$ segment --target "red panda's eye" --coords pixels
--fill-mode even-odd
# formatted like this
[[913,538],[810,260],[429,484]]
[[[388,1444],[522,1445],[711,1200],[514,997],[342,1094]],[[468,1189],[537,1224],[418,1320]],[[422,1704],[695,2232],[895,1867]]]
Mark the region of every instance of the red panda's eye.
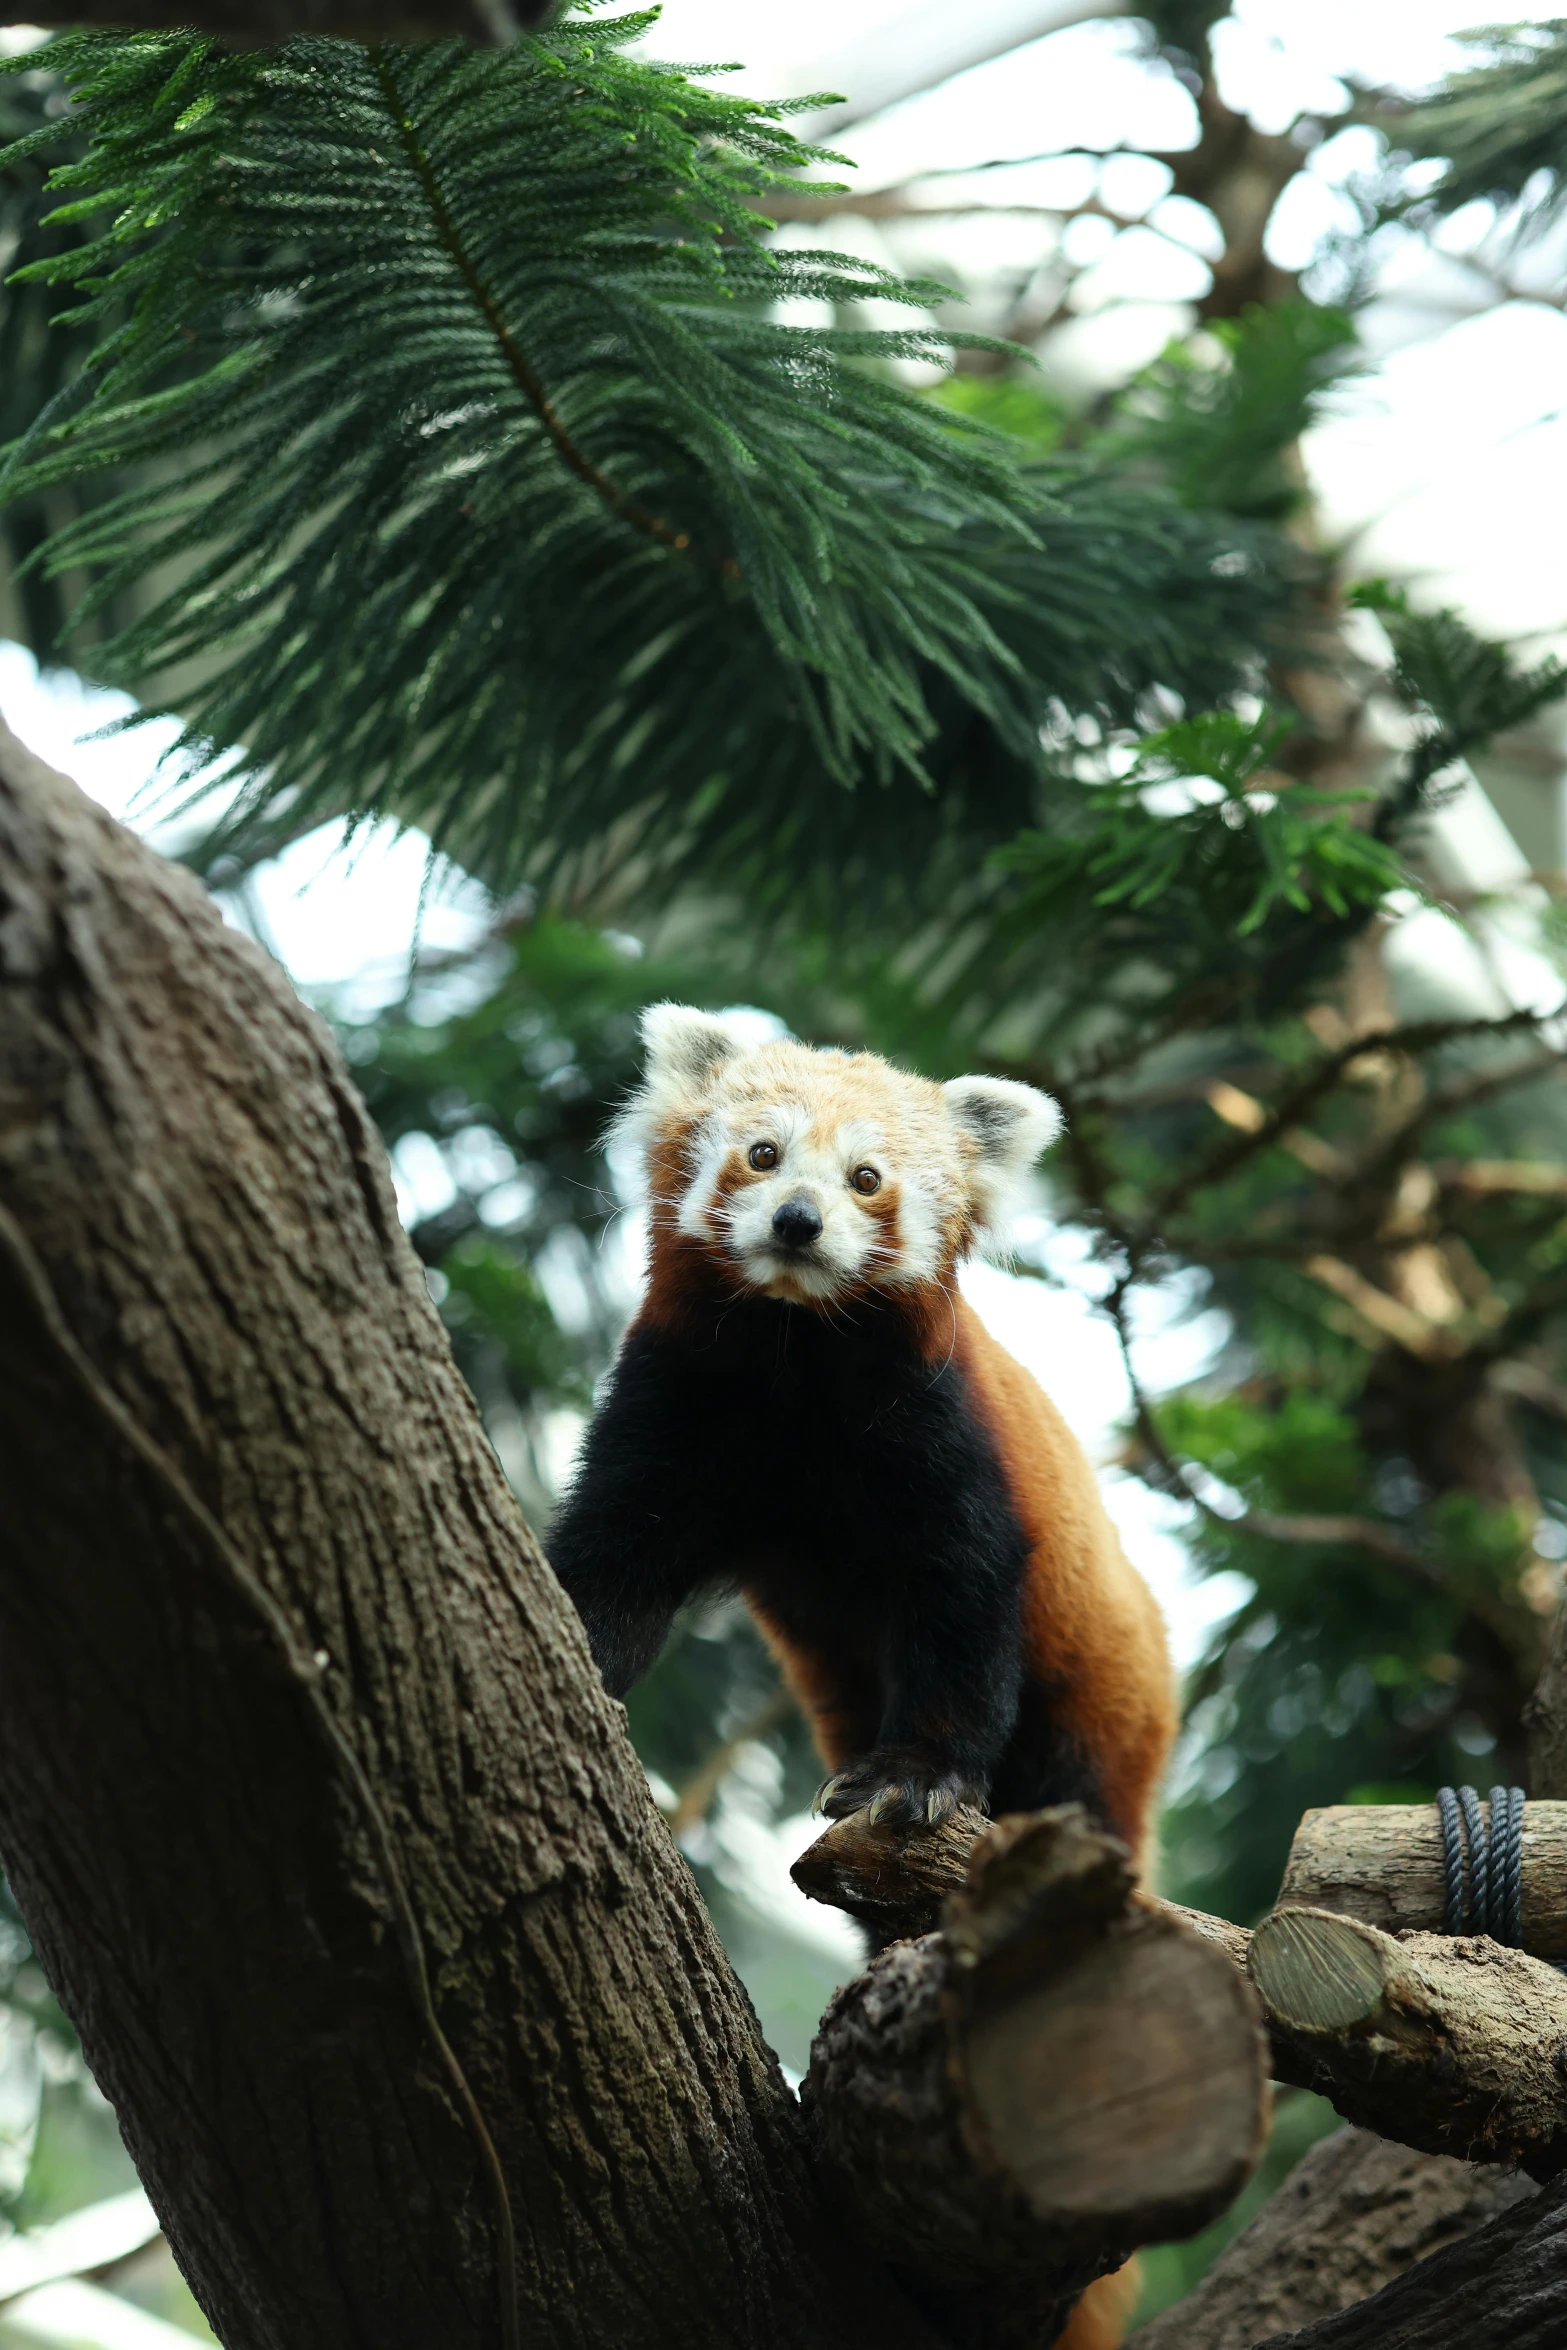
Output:
[[862,1165],[854,1170],[851,1179],[854,1188],[863,1195],[870,1195],[880,1188],[881,1178],[875,1169],[867,1165]]
[[776,1146],[766,1141],[753,1144],[748,1154],[749,1162],[752,1169],[758,1171],[768,1171],[778,1164],[778,1152]]

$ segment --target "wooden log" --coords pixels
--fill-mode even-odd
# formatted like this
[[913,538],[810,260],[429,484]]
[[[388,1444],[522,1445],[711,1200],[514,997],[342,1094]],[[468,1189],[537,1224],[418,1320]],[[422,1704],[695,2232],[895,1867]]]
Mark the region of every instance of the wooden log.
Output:
[[1358,2129],[1344,2128],[1310,2149],[1244,2232],[1221,2255],[1193,2291],[1138,2332],[1135,2350],[1248,2350],[1260,2340],[1329,2317],[1377,2292],[1418,2263],[1540,2193],[1534,2183],[1510,2171],[1421,2154]]
[[[1438,1815],[1433,1804],[1388,1806],[1339,1805],[1308,1810],[1295,1833],[1278,1903],[1336,1911],[1390,1932],[1443,1930],[1445,1889]],[[1538,1959],[1567,1959],[1567,1801],[1526,1802],[1523,1816],[1522,1947]]]
[[[1322,2093],[1347,2120],[1423,2152],[1485,2162],[1520,2162],[1537,2177],[1553,2176],[1567,2156],[1567,2055],[1558,2071],[1555,2050],[1567,2050],[1567,1980],[1535,1957],[1481,1939],[1410,1933],[1401,1941],[1338,1912],[1282,1910],[1254,1931],[1139,1894],[1134,1906],[1206,1941],[1254,1983],[1262,1999],[1272,2079]],[[903,1832],[869,1825],[857,1814],[829,1829],[795,1865],[795,1880],[813,1897],[847,1909],[885,1936],[901,1917],[930,1922],[943,1886],[958,1888],[974,1843],[973,1815],[960,1816],[936,1831]]]
[[1517,2161],[1536,2178],[1554,2178],[1567,2161],[1567,1980],[1543,1962],[1485,1939],[1411,1933],[1398,1940],[1356,1919],[1316,1909],[1280,1908],[1252,1933],[1248,1966],[1270,2026],[1276,2074],[1321,2091],[1345,2118],[1427,2152],[1477,2161]]
[[884,1823],[872,1824],[863,1810],[833,1823],[792,1865],[792,1879],[807,1897],[847,1911],[877,1940],[923,1935],[938,1928],[947,1897],[965,1888],[975,1844],[991,1825],[982,1813],[962,1807],[938,1828],[904,1829]]
[[1190,2234],[1226,2208],[1256,2163],[1265,2134],[1265,2063],[1255,2001],[1230,1960],[1186,1927],[1137,1903],[1128,1854],[1071,1806],[997,1823],[974,1845],[963,1888],[948,1903],[945,1930],[890,1947],[827,2010],[801,2096],[824,2178],[859,2239],[882,2253],[939,2326],[983,2309],[986,2341],[1035,2350],[1052,2340],[1082,2288],[1120,2266],[1140,2243]]

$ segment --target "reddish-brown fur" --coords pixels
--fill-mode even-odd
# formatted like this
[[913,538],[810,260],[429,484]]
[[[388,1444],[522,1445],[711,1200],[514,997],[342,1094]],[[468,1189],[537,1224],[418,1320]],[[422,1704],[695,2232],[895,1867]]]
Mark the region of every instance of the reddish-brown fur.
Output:
[[1055,1708],[1082,1751],[1097,1761],[1107,1817],[1141,1859],[1151,1844],[1154,1801],[1176,1725],[1176,1697],[1163,1624],[1148,1587],[1126,1559],[1083,1448],[1032,1376],[993,1338],[965,1299],[956,1297],[956,1355],[1001,1459],[1013,1503],[1032,1545],[1024,1607],[1026,1653],[1037,1676],[1059,1692]]

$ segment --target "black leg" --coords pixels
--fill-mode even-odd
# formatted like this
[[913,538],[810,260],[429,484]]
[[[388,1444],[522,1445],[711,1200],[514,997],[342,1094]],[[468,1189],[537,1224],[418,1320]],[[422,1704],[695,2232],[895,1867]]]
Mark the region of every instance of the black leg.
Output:
[[657,1660],[678,1607],[715,1574],[712,1531],[703,1493],[694,1489],[671,1418],[679,1397],[644,1376],[630,1347],[612,1387],[590,1426],[578,1472],[552,1526],[547,1546],[551,1564],[582,1618],[597,1665],[609,1694],[621,1697]]
[[961,1804],[985,1805],[993,1774],[1017,1722],[1022,1673],[1019,1563],[997,1558],[976,1575],[973,1557],[931,1561],[910,1590],[888,1630],[884,1651],[884,1706],[874,1748],[832,1776],[822,1794],[822,1808],[836,1818],[868,1805],[875,1818],[897,1823],[939,1823]]

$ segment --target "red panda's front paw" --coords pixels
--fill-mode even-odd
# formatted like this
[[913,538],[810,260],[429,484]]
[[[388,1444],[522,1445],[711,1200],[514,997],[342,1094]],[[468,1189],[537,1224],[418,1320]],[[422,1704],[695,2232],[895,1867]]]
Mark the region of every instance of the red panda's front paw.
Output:
[[907,1753],[886,1751],[865,1756],[834,1774],[819,1790],[815,1809],[835,1820],[864,1810],[871,1825],[937,1827],[962,1806],[983,1807],[983,1793],[966,1776]]

